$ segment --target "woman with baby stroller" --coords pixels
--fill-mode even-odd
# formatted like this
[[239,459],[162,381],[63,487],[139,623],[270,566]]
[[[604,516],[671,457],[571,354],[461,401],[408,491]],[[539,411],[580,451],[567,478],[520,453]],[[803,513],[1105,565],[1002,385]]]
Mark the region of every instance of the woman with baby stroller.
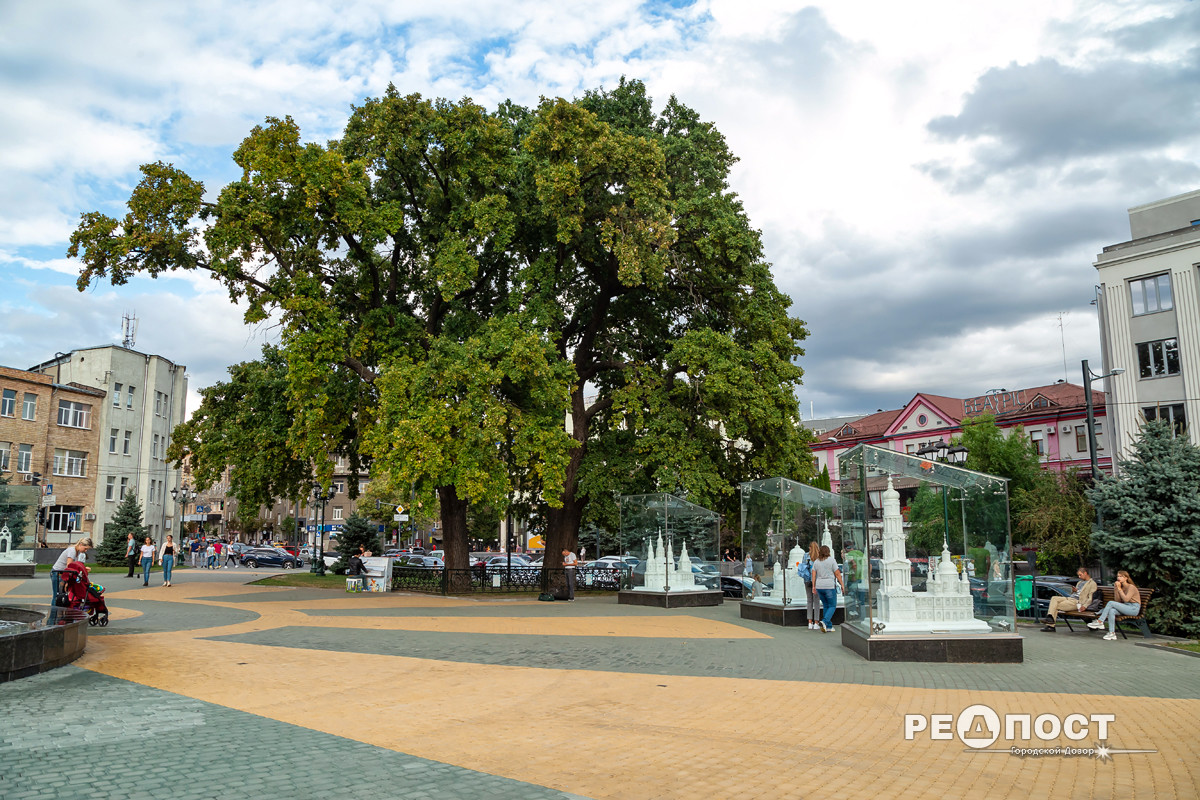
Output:
[[103,597],[104,587],[90,582],[87,566],[79,561],[73,561],[67,564],[59,578],[60,593],[55,602],[57,606],[87,611],[90,625],[108,626],[109,613]]

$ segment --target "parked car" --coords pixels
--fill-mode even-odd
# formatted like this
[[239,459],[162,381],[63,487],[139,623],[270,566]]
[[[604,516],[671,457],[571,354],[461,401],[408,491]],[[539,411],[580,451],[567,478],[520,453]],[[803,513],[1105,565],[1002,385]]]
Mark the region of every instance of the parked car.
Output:
[[240,564],[252,568],[263,566],[281,567],[285,569],[291,569],[301,566],[302,562],[292,554],[274,547],[257,547],[248,549],[240,555]]
[[[489,558],[485,565],[487,574],[503,573],[509,569],[509,555],[500,555]],[[541,569],[541,565],[532,563],[523,554],[511,554],[511,567],[514,572],[519,570],[529,572]]]
[[725,597],[736,598],[740,599],[751,595],[752,579],[739,575],[733,576],[721,576],[720,581],[720,585],[722,592]]
[[439,570],[444,569],[444,560],[431,556],[412,554],[408,554],[394,561],[394,566],[398,568]]

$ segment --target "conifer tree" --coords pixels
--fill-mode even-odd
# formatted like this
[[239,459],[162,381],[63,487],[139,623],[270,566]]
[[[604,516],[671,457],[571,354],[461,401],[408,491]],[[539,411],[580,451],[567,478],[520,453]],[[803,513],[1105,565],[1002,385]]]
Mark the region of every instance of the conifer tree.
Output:
[[1200,636],[1200,527],[1200,449],[1181,436],[1176,437],[1169,422],[1159,420],[1146,423],[1134,445],[1132,460],[1122,460],[1118,477],[1105,477],[1087,494],[1104,520],[1103,529],[1093,533],[1092,545],[1111,568],[1128,570],[1137,586],[1156,590],[1147,610],[1147,621],[1157,633]]
[[9,481],[0,475],[0,526],[7,526],[12,537],[11,546],[15,549],[19,548],[23,542],[27,524],[36,512],[34,507],[17,501],[16,492],[8,487]]
[[125,564],[125,553],[127,534],[132,532],[139,546],[144,538],[145,527],[142,523],[142,507],[135,494],[130,491],[120,503],[111,521],[105,524],[103,537],[96,551],[97,563],[104,566],[120,566]]
[[354,513],[347,520],[342,530],[339,534],[337,551],[339,558],[332,570],[339,574],[343,573],[348,566],[349,558],[358,553],[358,547],[362,546],[376,555],[381,554],[381,546],[374,526],[364,517]]

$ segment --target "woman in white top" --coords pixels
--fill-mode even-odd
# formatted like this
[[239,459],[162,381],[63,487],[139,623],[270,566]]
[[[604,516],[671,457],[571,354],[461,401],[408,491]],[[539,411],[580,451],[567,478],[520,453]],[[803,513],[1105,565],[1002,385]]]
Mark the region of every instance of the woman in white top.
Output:
[[172,535],[168,534],[165,539],[158,552],[158,561],[163,566],[164,586],[171,586],[172,571],[175,560],[176,550]]
[[151,567],[155,560],[155,549],[151,537],[146,536],[144,542],[140,549],[140,553],[143,576],[143,586],[148,586],[148,581]]
[[72,561],[84,561],[87,553],[93,546],[92,538],[84,537],[71,546],[62,551],[52,567],[51,574],[53,597],[52,603],[56,602],[59,592],[60,575]]
[[836,610],[836,586],[840,585],[845,595],[845,587],[842,575],[836,561],[832,558],[830,548],[826,545],[822,545],[819,550],[819,559],[813,563],[812,571],[813,583],[815,589],[820,598],[823,609],[823,619],[819,622],[822,632],[827,632],[833,630],[833,617]]

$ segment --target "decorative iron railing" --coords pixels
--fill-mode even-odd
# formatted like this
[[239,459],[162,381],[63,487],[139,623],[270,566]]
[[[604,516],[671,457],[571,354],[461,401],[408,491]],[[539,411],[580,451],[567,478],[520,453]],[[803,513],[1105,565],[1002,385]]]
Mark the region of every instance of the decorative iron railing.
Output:
[[[550,593],[561,596],[566,594],[566,570],[561,568],[544,569],[514,566],[511,570],[503,566],[488,568],[479,567],[459,570],[413,568],[398,567],[393,569],[392,590],[441,594],[526,592],[531,594]],[[581,593],[614,591],[630,586],[630,573],[628,569],[579,567],[576,571],[575,592]]]

